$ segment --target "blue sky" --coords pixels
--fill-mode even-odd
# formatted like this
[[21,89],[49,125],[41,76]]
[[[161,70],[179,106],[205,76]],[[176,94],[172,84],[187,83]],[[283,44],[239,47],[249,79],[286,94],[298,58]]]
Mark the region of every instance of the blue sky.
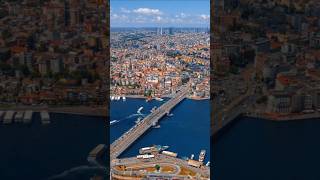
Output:
[[175,27],[209,27],[210,21],[210,0],[111,0],[110,17],[111,27]]

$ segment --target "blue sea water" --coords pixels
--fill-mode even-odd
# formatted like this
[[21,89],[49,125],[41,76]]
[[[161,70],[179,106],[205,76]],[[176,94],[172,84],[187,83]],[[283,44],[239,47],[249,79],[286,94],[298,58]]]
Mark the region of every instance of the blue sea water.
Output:
[[[197,159],[199,154],[202,149],[207,150],[205,162],[210,161],[210,101],[208,100],[197,101],[193,100],[185,99],[172,110],[173,116],[166,116],[160,120],[160,128],[154,128],[150,129],[140,138],[121,155],[121,157],[127,157],[136,156],[140,148],[155,145],[153,144],[162,145],[166,145],[170,146],[169,151],[177,152],[179,157],[190,157],[193,153]],[[165,101],[161,102],[154,100],[147,102],[143,99],[137,99],[127,98],[127,101],[111,101],[110,121],[116,120],[120,120],[120,121],[110,126],[110,141],[112,142],[119,137],[134,125],[138,117],[142,117],[150,113],[150,110],[155,106],[159,107]],[[139,107],[143,107],[142,113],[143,115],[138,115],[137,111]]]
[[223,131],[213,142],[213,176],[214,180],[232,180],[236,179],[255,180],[320,180],[319,168],[320,160],[320,133],[319,129],[320,125],[320,120],[316,119],[282,122],[275,122],[266,120],[249,118],[236,119],[231,126]]
[[3,180],[41,180],[56,176],[60,177],[59,179],[75,179],[80,180],[85,179],[87,180],[95,174],[105,174],[103,170],[90,166],[87,161],[88,154],[93,148],[99,144],[105,144],[107,141],[107,133],[106,129],[105,118],[60,114],[50,114],[51,120],[51,124],[45,125],[41,125],[39,114],[35,112],[32,124],[27,125],[14,123],[9,125],[0,124],[0,179]]

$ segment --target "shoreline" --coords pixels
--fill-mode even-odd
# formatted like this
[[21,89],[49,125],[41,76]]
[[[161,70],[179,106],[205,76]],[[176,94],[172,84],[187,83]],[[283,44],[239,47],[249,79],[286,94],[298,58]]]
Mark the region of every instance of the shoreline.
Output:
[[241,113],[238,115],[237,115],[231,119],[229,119],[227,123],[225,123],[222,127],[218,127],[216,128],[212,127],[212,135],[214,135],[214,136],[218,134],[226,128],[226,126],[228,126],[236,120],[236,119],[241,118],[251,118],[257,120],[261,119],[262,120],[274,122],[283,122],[298,121],[313,120],[320,119],[320,112],[308,113],[304,114],[286,115],[285,115],[274,117],[271,116],[266,114],[259,114],[251,112],[247,112],[245,113]]
[[[134,99],[145,99],[149,98],[142,95],[124,95],[119,97],[124,97]],[[189,96],[185,98],[187,99],[200,101],[203,100],[210,100],[210,97],[197,97]],[[164,96],[160,96],[160,98],[172,98],[172,96],[170,95],[162,95]],[[156,100],[153,96],[152,100]],[[112,101],[111,99],[110,101]]]
[[258,119],[264,119],[270,121],[280,122],[291,121],[299,121],[312,119],[316,119],[320,118],[320,114],[319,112],[315,112],[313,113],[300,114],[292,115],[281,115],[274,117],[272,115],[264,114],[245,114],[244,117],[254,118]]
[[30,110],[34,112],[48,111],[50,113],[71,114],[72,115],[91,116],[98,117],[107,117],[107,108],[106,106],[98,107],[92,108],[94,107],[82,106],[75,106],[57,107],[37,106],[14,106],[12,107],[0,107],[0,111],[25,111]]

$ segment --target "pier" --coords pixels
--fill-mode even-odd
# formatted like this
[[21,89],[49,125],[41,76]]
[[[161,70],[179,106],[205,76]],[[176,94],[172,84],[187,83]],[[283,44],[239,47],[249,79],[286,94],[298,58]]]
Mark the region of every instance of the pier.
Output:
[[40,114],[42,124],[49,124],[50,122],[50,117],[48,111],[41,111]]
[[101,157],[106,150],[106,146],[104,144],[101,144],[97,145],[94,149],[93,148],[90,152],[87,159],[88,159],[89,162],[95,161],[96,159]]
[[[189,161],[183,160],[178,158],[160,154],[157,154],[154,158],[146,159],[139,159],[136,157],[132,157],[120,159],[115,159],[111,161],[111,168],[110,170],[113,178],[123,179],[124,177],[128,177],[132,179],[136,177],[140,177],[142,179],[199,179],[206,180],[210,179],[210,167],[201,165],[198,167],[190,166]],[[172,167],[172,170],[167,172],[161,172],[141,171],[138,169],[148,168],[152,168],[156,163],[162,167],[168,166],[166,167]],[[193,176],[183,173],[183,170],[187,170],[194,173]],[[126,170],[120,170],[119,167],[127,167]]]
[[26,111],[24,115],[23,122],[24,123],[26,124],[31,123],[33,114],[33,111],[29,110],[27,111]]
[[168,114],[175,106],[183,100],[185,99],[189,92],[189,84],[182,86],[180,90],[169,100],[165,103],[155,110],[141,121],[141,122],[130,129],[119,138],[111,144],[110,149],[110,160],[115,159],[121,154],[133,143],[140,137],[150,128],[156,124],[157,124],[160,119],[164,116]]
[[11,124],[13,120],[13,117],[15,113],[14,111],[6,111],[6,112],[3,119],[3,124]]
[[17,122],[22,122],[24,115],[24,111],[18,111],[15,116],[15,117],[14,121]]

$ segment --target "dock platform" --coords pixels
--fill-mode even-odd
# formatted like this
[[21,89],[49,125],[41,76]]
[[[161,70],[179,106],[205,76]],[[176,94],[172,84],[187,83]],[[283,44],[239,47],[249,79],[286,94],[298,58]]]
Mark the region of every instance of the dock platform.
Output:
[[42,124],[50,124],[50,117],[48,111],[41,111],[40,114]]
[[13,120],[13,117],[15,113],[14,111],[6,111],[6,112],[3,119],[3,124],[11,124]]
[[98,145],[92,150],[90,152],[87,159],[89,160],[87,161],[94,161],[98,158],[99,158],[103,155],[106,150],[106,145],[104,144],[100,144]]
[[25,111],[25,112],[23,120],[23,124],[24,123],[26,124],[31,123],[33,114],[33,111],[29,110]]
[[14,121],[17,122],[17,123],[22,122],[24,114],[24,111],[18,111],[15,115]]

